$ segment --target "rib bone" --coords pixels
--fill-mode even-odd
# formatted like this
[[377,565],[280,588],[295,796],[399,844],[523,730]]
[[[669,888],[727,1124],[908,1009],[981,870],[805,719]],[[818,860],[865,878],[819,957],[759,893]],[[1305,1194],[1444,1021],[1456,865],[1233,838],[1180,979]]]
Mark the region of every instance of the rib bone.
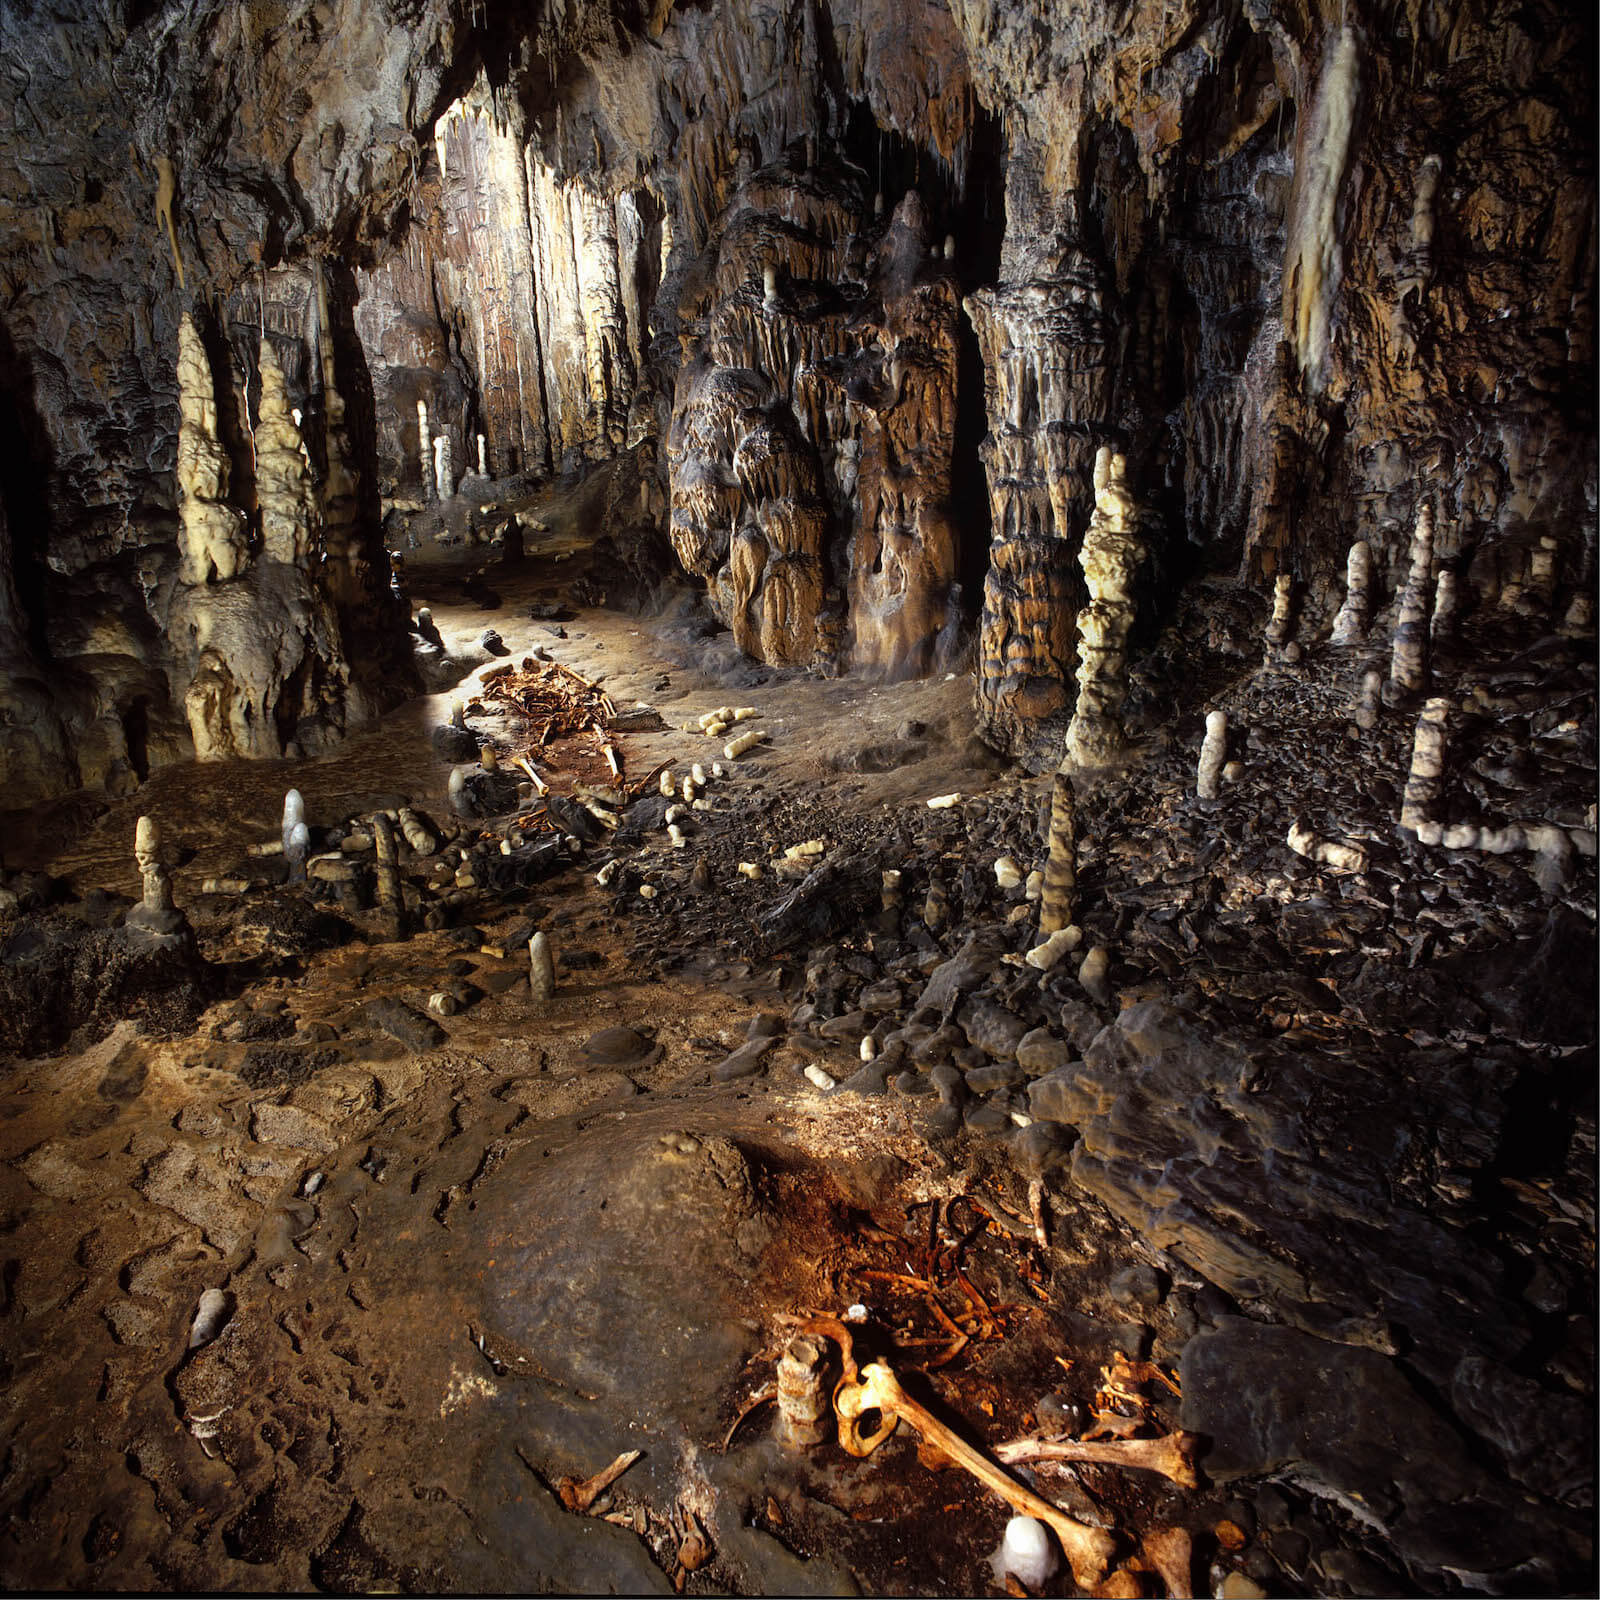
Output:
[[1001,1461],[1012,1464],[1045,1460],[1090,1462],[1158,1472],[1185,1489],[1198,1488],[1198,1480],[1193,1464],[1195,1435],[1177,1432],[1154,1439],[1136,1439],[1108,1441],[1019,1439],[997,1446],[994,1453]]
[[[1109,1532],[1080,1523],[1017,1483],[904,1392],[890,1367],[878,1361],[861,1370],[859,1382],[843,1381],[835,1391],[834,1402],[839,1421],[839,1441],[850,1454],[865,1457],[892,1433],[899,1419],[909,1422],[926,1440],[1007,1502],[1016,1512],[1043,1521],[1055,1532],[1080,1587],[1090,1588],[1104,1573],[1115,1542]],[[863,1414],[875,1410],[881,1413],[882,1425],[870,1435],[860,1435],[858,1423]]]

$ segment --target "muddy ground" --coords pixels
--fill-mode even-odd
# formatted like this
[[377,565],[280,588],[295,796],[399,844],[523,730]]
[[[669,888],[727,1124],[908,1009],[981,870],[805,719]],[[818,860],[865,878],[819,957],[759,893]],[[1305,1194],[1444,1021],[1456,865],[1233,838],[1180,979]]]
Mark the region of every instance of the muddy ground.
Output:
[[[970,677],[881,685],[750,668],[669,592],[648,618],[571,602],[597,585],[570,503],[548,500],[515,567],[481,545],[428,543],[406,552],[412,604],[430,606],[446,646],[426,695],[319,760],[162,769],[128,800],[84,796],[10,821],[4,864],[56,879],[12,925],[112,929],[139,888],[131,844],[138,814],[161,820],[205,976],[137,1017],[116,997],[114,967],[79,964],[73,983],[108,987],[67,1037],[13,1059],[0,1082],[1,1355],[0,1576],[9,1587],[367,1591],[1006,1592],[991,1566],[1007,1508],[903,1428],[871,1458],[783,1447],[765,1391],[798,1319],[855,1315],[858,1355],[883,1357],[945,1422],[985,1449],[1026,1432],[1080,1432],[1109,1415],[1145,1438],[1178,1428],[1185,1345],[1250,1313],[1383,1360],[1436,1337],[1422,1319],[1386,1349],[1380,1292],[1319,1287],[1314,1259],[1296,1293],[1340,1313],[1284,1312],[1154,1209],[1144,1234],[1116,1176],[1125,1148],[1089,1140],[1110,1178],[1067,1164],[1072,1137],[970,1009],[950,1072],[870,1067],[925,981],[987,929],[1012,1020],[1057,991],[1023,967],[1032,903],[993,888],[996,853],[1039,865],[1049,780],[999,762],[973,740]],[[321,829],[407,801],[443,825],[453,816],[434,734],[490,667],[541,653],[662,716],[662,730],[619,735],[628,780],[721,755],[683,724],[721,704],[754,705],[768,740],[710,783],[682,850],[656,825],[623,844],[603,834],[534,882],[424,893],[398,942],[368,907],[322,898],[317,924],[281,910],[306,892],[266,881],[242,894],[204,894],[206,881],[259,870],[291,784]],[[1252,987],[1247,975],[1292,964],[1255,906],[1268,899],[1327,934],[1329,884],[1250,856],[1211,902],[1232,955],[1165,907],[1201,904],[1170,885],[1232,827],[1182,810],[1189,745],[1152,736],[1129,776],[1086,788],[1085,926],[1119,953],[1108,990],[1052,1000],[1075,1058],[1158,1002],[1194,1026],[1286,1047],[1360,1024],[1363,1072],[1401,1027],[1372,977],[1355,1012],[1306,978]],[[1103,1465],[1037,1469],[1030,1480],[1075,1515],[1116,1535],[1108,1593],[1177,1593],[1146,1546],[1162,1527],[1190,1533],[1189,1582],[1230,1593],[1559,1592],[1586,1569],[1584,1477],[1534,1483],[1536,1544],[1461,1572],[1429,1545],[1284,1460],[1206,1475],[1195,1488]],[[1511,1165],[1505,1106],[1483,1156],[1389,1168],[1390,1195],[1436,1220],[1499,1183],[1473,1239],[1524,1266],[1473,1291],[1518,1301],[1538,1340],[1506,1361],[1560,1404],[1592,1404],[1593,1183],[1592,1014],[1556,980],[1549,1015],[1576,1007],[1576,1035],[1495,1014],[1532,1052],[1565,1130],[1559,1147]],[[1354,818],[1370,788],[1333,786],[1353,665],[1280,679],[1226,649],[1145,686],[1197,741],[1207,696],[1327,705],[1329,760],[1312,742],[1254,811],[1280,857],[1283,818],[1311,793]],[[1460,950],[1505,951],[1555,925],[1592,942],[1593,861],[1553,888],[1517,884],[1497,940],[1458,885]],[[1351,958],[1414,975],[1453,948],[1411,910],[1395,949]],[[504,757],[528,747],[528,727],[481,697],[467,724]],[[636,1449],[641,1456],[584,1513],[566,1508],[560,1489]],[[551,783],[596,777],[594,742],[573,738],[539,755]],[[547,931],[558,960],[553,1001],[530,994],[525,923]],[[816,836],[831,878],[779,877],[782,849]],[[1489,1494],[1479,1468],[1508,1469],[1480,1441],[1455,1506]],[[883,908],[881,874],[893,859],[907,872],[905,912]],[[1122,1397],[1105,1391],[1117,1353],[1150,1364]],[[204,1292],[221,1291],[220,1329],[191,1337]],[[1374,1313],[1354,1332],[1348,1301],[1366,1294]],[[411,1008],[397,1031],[379,1021],[390,999]]]

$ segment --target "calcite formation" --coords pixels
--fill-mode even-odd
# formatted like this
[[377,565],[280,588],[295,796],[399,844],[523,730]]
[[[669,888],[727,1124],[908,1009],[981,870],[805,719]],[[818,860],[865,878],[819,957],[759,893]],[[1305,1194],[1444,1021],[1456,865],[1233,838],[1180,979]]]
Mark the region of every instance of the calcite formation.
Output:
[[259,350],[260,391],[259,418],[255,432],[256,494],[261,516],[263,555],[268,560],[303,569],[307,568],[313,545],[314,499],[310,467],[302,438],[286,396],[284,373],[271,339],[262,339]]
[[190,585],[227,581],[237,576],[250,559],[248,532],[243,514],[228,501],[229,462],[219,439],[216,394],[211,364],[192,315],[186,311],[180,320],[177,369],[180,418],[177,458],[180,581]]
[[1126,459],[1101,446],[1094,464],[1095,508],[1079,552],[1090,600],[1078,613],[1078,696],[1066,737],[1066,757],[1081,767],[1103,766],[1120,758],[1126,742],[1120,714],[1126,695],[1127,640],[1137,613],[1133,582],[1149,550],[1141,528],[1144,519],[1126,484]]

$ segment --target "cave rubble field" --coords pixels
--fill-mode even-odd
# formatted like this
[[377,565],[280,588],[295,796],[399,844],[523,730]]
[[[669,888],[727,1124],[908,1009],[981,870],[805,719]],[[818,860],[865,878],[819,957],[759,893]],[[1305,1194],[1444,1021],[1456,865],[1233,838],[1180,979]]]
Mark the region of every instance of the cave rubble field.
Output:
[[[15,885],[50,903],[42,925],[79,963],[40,964],[37,933],[7,945],[7,1017],[55,1019],[48,1051],[15,1061],[5,1081],[8,1579],[45,1586],[403,1591],[992,1592],[1007,1508],[905,1424],[871,1457],[789,1442],[775,1398],[785,1352],[887,1362],[944,1424],[979,1449],[1030,1436],[1177,1441],[1165,1475],[1092,1461],[1024,1466],[1028,1483],[1110,1541],[1125,1593],[1200,1581],[1233,1593],[1448,1592],[1464,1569],[1489,1593],[1565,1587],[1582,1568],[1592,1472],[1592,1327],[1581,1294],[1593,1267],[1592,861],[1541,887],[1529,859],[1423,851],[1388,820],[1408,717],[1350,737],[1362,653],[1322,645],[1288,668],[1189,616],[1231,652],[1157,682],[1195,643],[1164,635],[1142,663],[1163,718],[1117,771],[1078,786],[1080,946],[1048,971],[1026,965],[1038,906],[995,862],[1042,859],[1052,776],[973,752],[971,695],[962,679],[850,683],[743,662],[681,592],[647,615],[582,604],[605,582],[572,500],[551,495],[521,561],[473,541],[464,502],[406,556],[406,580],[437,628],[441,688],[321,758],[164,769],[120,804],[77,797],[28,815],[33,856]],[[101,1003],[90,944],[140,892],[129,844],[138,814],[159,819],[197,954],[137,1021]],[[658,729],[609,735],[639,796],[578,846],[562,791],[602,792],[593,737],[555,738],[487,692],[504,668],[574,674]],[[372,898],[374,817],[406,805],[440,848],[400,851],[410,927],[399,939]],[[286,884],[274,830],[291,776],[339,877]],[[1227,706],[1240,763],[1214,802],[1193,792],[1204,705]],[[1361,873],[1331,870],[1288,848],[1285,829],[1310,809],[1369,854]],[[734,761],[696,719],[737,699],[770,738]],[[698,761],[708,780],[680,849],[666,839],[660,767],[680,785]],[[446,779],[462,769],[510,804],[499,815],[454,816]],[[453,768],[434,749],[457,708],[480,758]],[[553,995],[531,992],[528,941],[537,926],[554,950]],[[1559,1102],[1572,1128],[1565,1147],[1518,1138]],[[1578,652],[1550,643],[1539,671],[1593,683]],[[555,802],[503,782],[530,749]],[[1570,780],[1527,796],[1544,815],[1583,803]],[[532,839],[560,853],[496,881]],[[637,1451],[589,1501],[582,1486]],[[1463,1418],[1504,1453],[1469,1448]]]

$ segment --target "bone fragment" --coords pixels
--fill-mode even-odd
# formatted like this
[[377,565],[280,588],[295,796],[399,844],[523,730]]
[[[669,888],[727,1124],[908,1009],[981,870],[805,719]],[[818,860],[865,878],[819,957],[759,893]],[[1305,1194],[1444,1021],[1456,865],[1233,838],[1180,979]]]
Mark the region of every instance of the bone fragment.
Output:
[[837,1087],[837,1080],[819,1066],[815,1064],[810,1064],[805,1068],[804,1075],[817,1089],[827,1092]]
[[752,730],[734,737],[723,747],[723,755],[726,760],[734,761],[766,739],[768,735],[762,730]]
[[[964,1468],[1021,1515],[1033,1517],[1049,1526],[1061,1544],[1079,1587],[1090,1588],[1104,1573],[1115,1542],[1110,1533],[1078,1522],[1013,1480],[902,1390],[892,1370],[880,1361],[863,1368],[857,1382],[843,1381],[835,1392],[834,1405],[839,1421],[840,1444],[852,1455],[867,1456],[887,1438],[902,1419],[955,1464]],[[876,1409],[883,1421],[876,1433],[864,1438],[859,1431],[860,1416]]]
[[1290,848],[1303,857],[1344,872],[1365,873],[1368,865],[1367,851],[1362,846],[1319,837],[1302,821],[1297,819],[1288,829],[1287,842]]
[[1105,945],[1097,945],[1089,951],[1079,969],[1078,980],[1084,990],[1101,1003],[1107,1003],[1109,999],[1107,976],[1111,955]]
[[704,767],[701,763],[695,762],[691,768],[690,777],[695,785],[700,788],[707,787],[708,781]]
[[668,833],[670,842],[673,847],[681,849],[687,845],[688,841],[680,826],[676,822],[668,824]]
[[1048,852],[1044,873],[1038,925],[1041,934],[1053,934],[1072,924],[1077,910],[1076,876],[1076,819],[1075,796],[1070,776],[1065,770],[1058,769],[1052,781],[1051,808],[1048,835]]
[[595,881],[601,887],[607,887],[615,876],[621,863],[614,859],[605,864],[597,873]]
[[1365,638],[1369,616],[1371,572],[1371,547],[1365,540],[1352,543],[1347,558],[1346,597],[1334,622],[1331,637],[1332,644],[1358,643]]
[[876,1058],[878,1051],[877,1042],[870,1033],[863,1036],[859,1048],[859,1057],[864,1062],[869,1062]]
[[1178,1527],[1152,1528],[1142,1539],[1142,1554],[1161,1578],[1172,1600],[1193,1600],[1193,1542],[1188,1530]]
[[537,795],[542,798],[548,795],[549,791],[548,785],[541,778],[527,757],[519,756],[514,759],[514,764],[526,774],[532,784]]
[[1411,767],[1404,793],[1399,824],[1401,828],[1416,832],[1422,824],[1431,820],[1440,797],[1446,735],[1446,723],[1450,702],[1441,696],[1427,701],[1416,725]]
[[1197,796],[1204,800],[1214,800],[1219,792],[1221,771],[1225,761],[1228,729],[1227,713],[1221,710],[1213,710],[1206,718],[1206,730],[1199,758],[1197,777]]
[[530,989],[535,1004],[546,1004],[553,998],[555,987],[555,974],[553,958],[547,934],[542,931],[535,933],[529,941],[530,963]]
[[697,719],[698,725],[703,731],[713,723],[730,724],[734,721],[734,711],[732,707],[725,706],[703,715]]
[[620,779],[622,775],[622,766],[615,746],[608,743],[603,747],[603,753],[614,778]]
[[423,856],[431,855],[438,849],[439,839],[430,824],[412,808],[402,806],[398,814],[399,825],[408,845],[416,855]]
[[567,1509],[586,1513],[604,1491],[643,1455],[640,1450],[632,1450],[619,1455],[602,1471],[585,1480],[564,1477],[558,1480],[556,1486],[558,1494]]
[[825,844],[823,840],[814,838],[788,847],[785,851],[785,857],[792,860],[819,856],[825,853]]
[[958,791],[930,798],[926,803],[928,809],[932,810],[951,809],[959,803],[962,797]]
[[1177,1431],[1155,1439],[1125,1439],[1102,1441],[1023,1438],[996,1446],[995,1456],[1007,1465],[1039,1461],[1079,1461],[1156,1472],[1183,1488],[1192,1489],[1199,1487],[1194,1465],[1195,1435]]
[[440,1018],[454,1015],[458,1009],[458,1003],[454,995],[446,991],[439,991],[430,995],[426,1004],[427,1011]]
[[759,880],[763,875],[763,870],[759,862],[740,862],[737,867],[737,871],[740,876],[752,880]]
[[1044,875],[1041,871],[1035,869],[1028,874],[1024,887],[1025,899],[1030,902],[1038,901],[1042,895]]
[[675,791],[675,783],[670,768],[664,768],[659,776],[658,787],[659,793],[664,797],[671,797]]
[[658,891],[654,885],[648,883],[644,883],[640,885],[638,892],[640,898],[647,900],[652,900],[657,896]]
[[998,888],[1008,890],[1020,886],[1023,881],[1023,875],[1017,862],[1010,855],[1003,855],[995,860],[993,868]]

